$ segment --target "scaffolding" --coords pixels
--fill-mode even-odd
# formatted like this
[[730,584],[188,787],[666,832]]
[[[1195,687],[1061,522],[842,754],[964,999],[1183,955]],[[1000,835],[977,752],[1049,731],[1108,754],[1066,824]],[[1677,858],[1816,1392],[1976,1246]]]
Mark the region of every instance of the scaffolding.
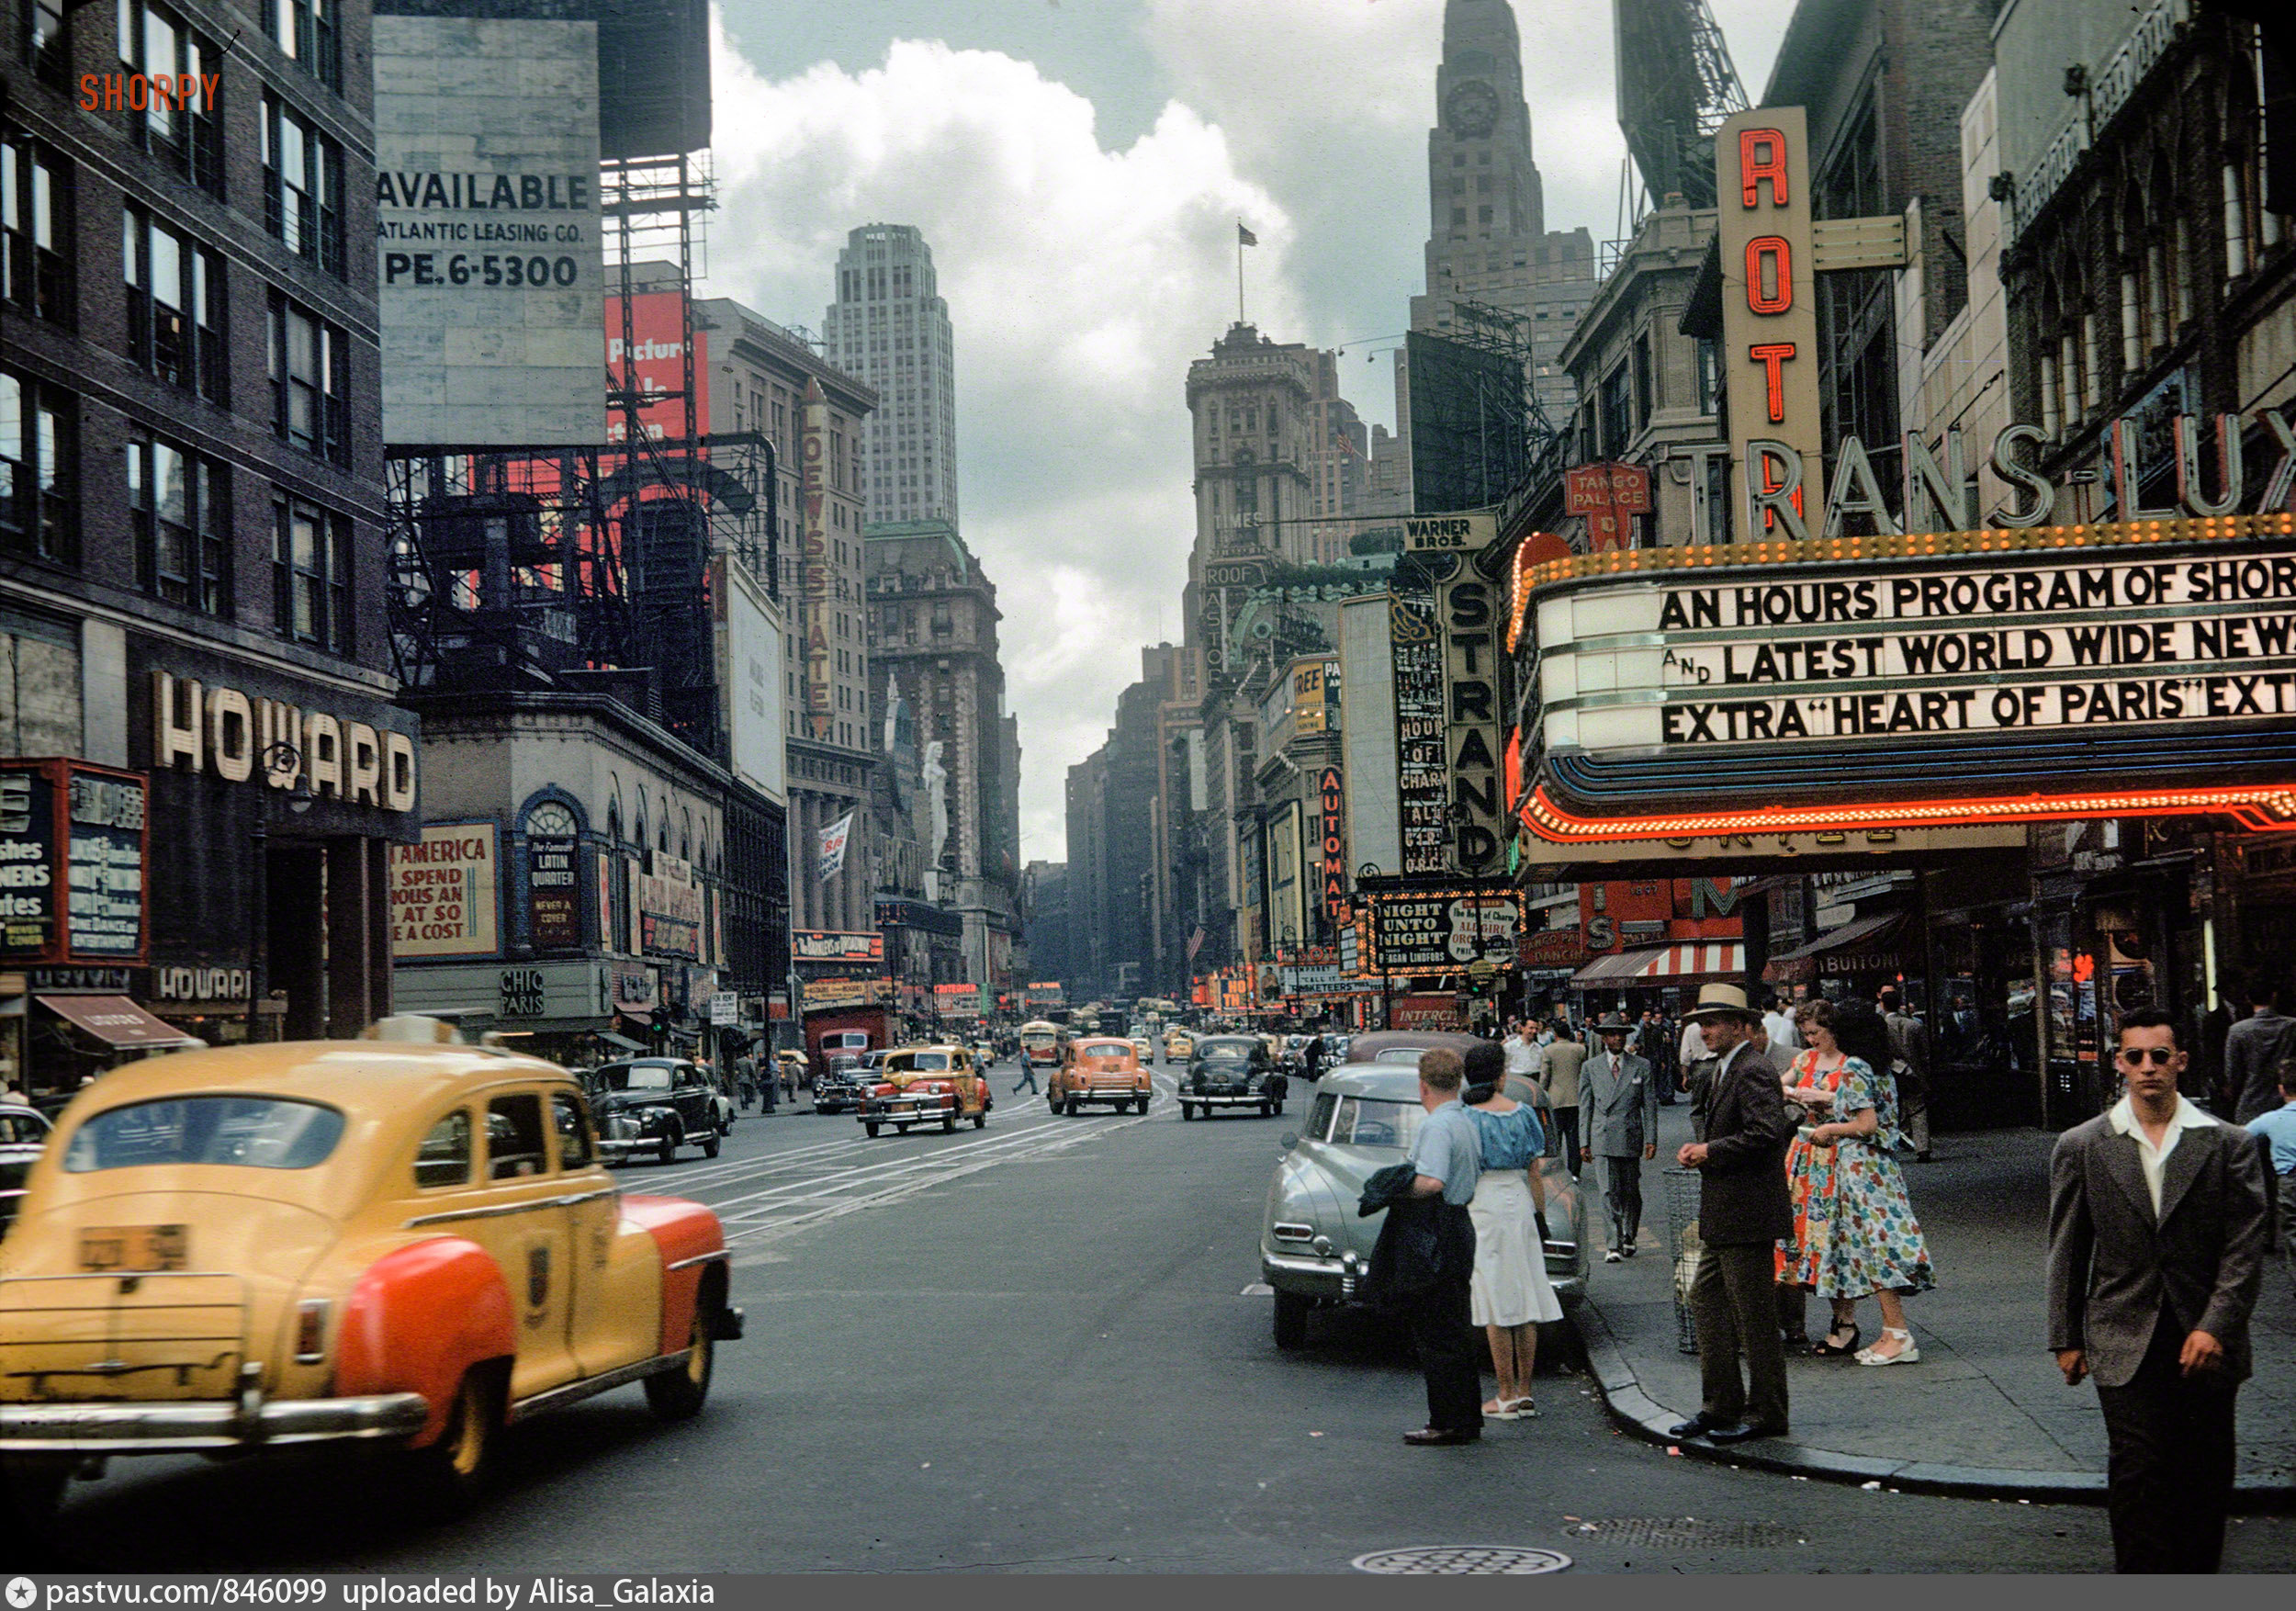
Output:
[[1488,303],[1461,299],[1453,305],[1453,327],[1443,334],[1414,331],[1406,336],[1414,501],[1417,513],[1437,513],[1493,506],[1525,478],[1560,467],[1565,440],[1544,411],[1532,384],[1533,344],[1528,317]]
[[1649,197],[1662,204],[1669,195],[1679,195],[1694,209],[1715,207],[1714,137],[1724,120],[1750,106],[1719,28],[1705,0],[1615,0],[1618,120]]

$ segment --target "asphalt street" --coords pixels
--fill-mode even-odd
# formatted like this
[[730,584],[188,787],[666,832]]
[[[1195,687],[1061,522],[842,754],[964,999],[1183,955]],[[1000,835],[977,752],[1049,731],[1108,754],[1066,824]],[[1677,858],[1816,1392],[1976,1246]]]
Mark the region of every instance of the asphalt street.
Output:
[[[1869,1492],[1690,1462],[1614,1433],[1583,1376],[1543,1374],[1537,1421],[1491,1426],[1478,1447],[1407,1449],[1398,1434],[1424,1419],[1420,1379],[1390,1335],[1361,1317],[1319,1318],[1306,1351],[1278,1353],[1255,1261],[1258,1217],[1281,1133],[1300,1120],[1301,1086],[1285,1117],[1180,1121],[1164,1068],[1150,1114],[1064,1118],[1008,1092],[1008,1065],[986,1130],[866,1140],[850,1117],[745,1115],[716,1161],[625,1168],[627,1189],[696,1196],[719,1209],[736,1249],[733,1296],[748,1312],[748,1337],[721,1349],[710,1405],[694,1423],[660,1426],[632,1388],[526,1424],[509,1435],[499,1490],[467,1520],[428,1525],[398,1502],[383,1459],[286,1454],[223,1466],[178,1459],[115,1462],[102,1480],[73,1484],[54,1540],[69,1564],[115,1571],[874,1571],[1343,1572],[1367,1551],[1422,1545],[1512,1545],[1562,1550],[1581,1571],[1735,1572],[2085,1571],[2110,1563],[2103,1512]],[[2283,1572],[2296,1566],[2296,1519],[2261,1516],[2234,1522],[2227,1569]]]

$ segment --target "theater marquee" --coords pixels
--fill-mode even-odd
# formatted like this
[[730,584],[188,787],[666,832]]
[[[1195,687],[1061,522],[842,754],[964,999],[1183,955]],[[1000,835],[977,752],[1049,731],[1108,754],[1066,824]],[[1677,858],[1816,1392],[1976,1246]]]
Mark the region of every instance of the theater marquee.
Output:
[[[1535,762],[1522,817],[1541,837],[1569,840],[2225,811],[2264,826],[2296,827],[2296,517],[2274,515],[1661,549],[1552,561],[1524,576],[1537,648],[1536,717],[1520,736]],[[2185,786],[2203,768],[2212,788]]]

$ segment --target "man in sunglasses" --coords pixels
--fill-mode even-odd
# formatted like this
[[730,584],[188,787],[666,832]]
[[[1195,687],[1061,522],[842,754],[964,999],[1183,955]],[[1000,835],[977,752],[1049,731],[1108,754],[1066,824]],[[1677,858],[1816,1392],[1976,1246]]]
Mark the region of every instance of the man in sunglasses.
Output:
[[2064,1133],[2053,1152],[2048,1272],[2049,1345],[2069,1386],[2093,1375],[2109,1437],[2108,1506],[2120,1572],[2214,1572],[2220,1561],[2235,1465],[2234,1416],[2237,1388],[2250,1372],[2249,1323],[2269,1241],[2269,1200],[2257,1151],[2245,1132],[2223,1124],[2178,1094],[2186,1060],[2169,1014],[2148,1007],[2122,1018],[2116,1060],[2126,1094],[2107,1112]]

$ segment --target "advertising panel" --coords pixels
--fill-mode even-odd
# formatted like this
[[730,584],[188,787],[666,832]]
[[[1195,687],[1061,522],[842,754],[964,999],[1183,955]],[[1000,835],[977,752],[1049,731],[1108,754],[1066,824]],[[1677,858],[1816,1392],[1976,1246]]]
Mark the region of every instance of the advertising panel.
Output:
[[570,810],[562,804],[551,800],[535,807],[526,817],[526,868],[530,943],[536,949],[568,949],[580,946],[581,935],[578,878],[577,823]]
[[493,955],[500,950],[498,914],[498,828],[492,821],[425,825],[417,842],[389,846],[393,958],[402,959]]
[[0,956],[13,962],[140,963],[145,960],[148,784],[144,776],[66,760],[0,761]]
[[[629,299],[631,334],[625,347],[622,297],[611,295],[603,302],[606,364],[612,385],[619,387],[631,380],[643,399],[637,413],[640,432],[650,440],[682,439],[685,434],[684,386],[685,293],[671,290],[633,293]],[[706,331],[693,332],[695,384],[693,432],[697,439],[709,434]],[[611,409],[605,423],[606,441],[618,444],[627,439],[627,423],[621,408]]]
[[597,442],[603,437],[602,252],[598,180],[600,154],[596,23],[378,14],[373,20],[377,213],[385,440],[394,445],[515,446]]
[[656,873],[638,874],[637,883],[642,951],[697,960],[701,957],[701,937],[704,918],[703,890],[692,879],[689,864],[680,858],[658,852],[654,859]]
[[1375,966],[1384,973],[1453,972],[1483,958],[1501,963],[1514,956],[1520,920],[1519,896],[1513,890],[1458,889],[1374,893],[1369,896]]
[[793,962],[861,962],[881,963],[884,960],[884,940],[881,933],[794,930],[791,932],[791,957]]
[[1445,765],[1444,672],[1442,643],[1437,630],[1434,597],[1424,591],[1391,592],[1390,609],[1400,799],[1401,872],[1406,874],[1441,873],[1446,866],[1446,819],[1448,794]]
[[728,738],[730,767],[737,777],[778,804],[786,802],[786,702],[782,672],[782,625],[780,612],[760,585],[739,563],[722,554],[712,560],[713,601],[717,619],[715,648],[723,724]]
[[1266,901],[1268,905],[1271,943],[1285,947],[1298,946],[1311,937],[1305,922],[1308,907],[1304,873],[1302,826],[1303,816],[1299,802],[1285,802],[1266,827]]

